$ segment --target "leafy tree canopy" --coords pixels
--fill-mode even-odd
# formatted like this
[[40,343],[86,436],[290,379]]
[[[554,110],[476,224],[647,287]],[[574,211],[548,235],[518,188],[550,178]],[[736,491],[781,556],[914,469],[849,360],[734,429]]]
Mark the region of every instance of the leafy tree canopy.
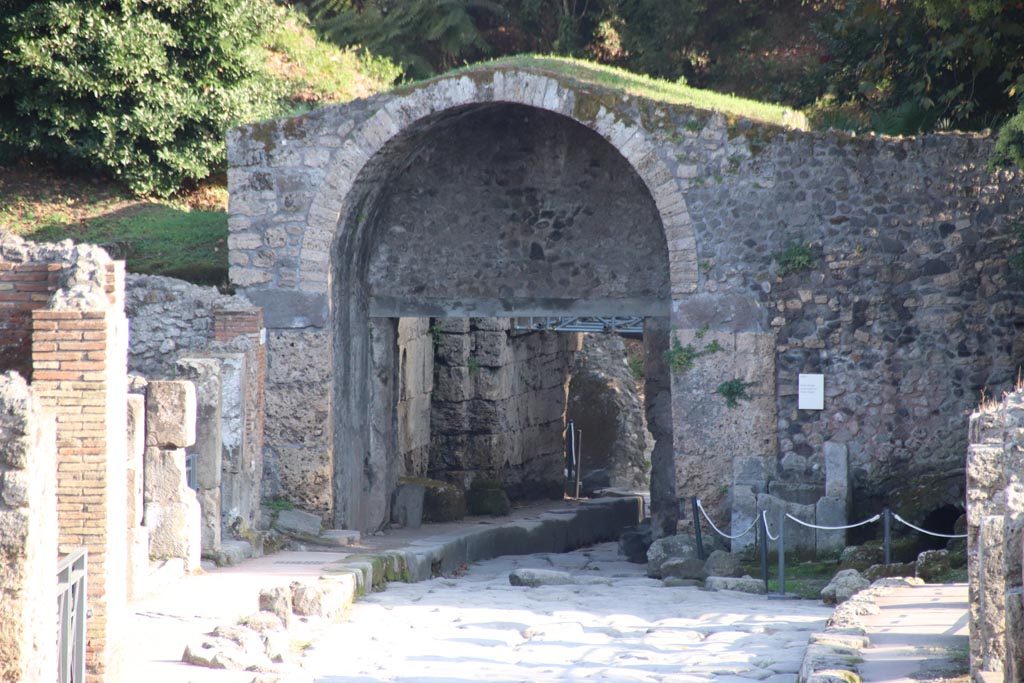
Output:
[[205,178],[224,163],[223,133],[231,124],[272,114],[276,88],[266,72],[260,47],[274,12],[269,0],[74,0],[31,2],[0,1],[0,131],[0,142],[8,152],[36,152],[70,165],[95,169],[121,180],[136,193],[168,195],[189,181]]

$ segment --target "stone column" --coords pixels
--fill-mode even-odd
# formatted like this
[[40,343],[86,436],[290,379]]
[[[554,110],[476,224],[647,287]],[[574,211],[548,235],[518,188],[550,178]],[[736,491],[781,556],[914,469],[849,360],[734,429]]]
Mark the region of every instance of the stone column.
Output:
[[650,484],[652,527],[654,538],[676,534],[678,511],[673,431],[671,380],[664,353],[669,349],[669,320],[661,318],[646,318],[644,322],[645,407],[648,429],[654,439],[654,447],[651,454],[651,480]]
[[127,457],[128,469],[127,483],[128,489],[127,506],[128,555],[127,572],[128,599],[132,600],[144,595],[149,566],[149,550],[148,529],[143,525],[144,509],[144,462],[145,440],[145,397],[140,394],[128,394],[127,399]]
[[396,359],[398,332],[398,318],[370,318],[370,350],[371,358],[369,415],[371,426],[367,459],[363,466],[361,518],[358,529],[375,531],[390,521],[390,504],[391,494],[396,487],[400,468],[400,459],[398,447],[398,422],[397,417],[399,368]]
[[200,508],[194,491],[186,485],[186,448],[195,442],[195,420],[196,398],[194,385],[187,381],[153,381],[148,384],[146,406],[145,497],[145,523],[149,530],[151,559],[182,558],[187,572],[199,568],[201,553]]
[[201,511],[201,537],[203,554],[214,557],[220,549],[222,532],[221,485],[222,459],[221,390],[220,363],[212,359],[184,357],[177,361],[178,377],[193,382],[196,393],[196,434],[195,443],[186,447],[186,455],[194,457],[196,472],[196,493]]

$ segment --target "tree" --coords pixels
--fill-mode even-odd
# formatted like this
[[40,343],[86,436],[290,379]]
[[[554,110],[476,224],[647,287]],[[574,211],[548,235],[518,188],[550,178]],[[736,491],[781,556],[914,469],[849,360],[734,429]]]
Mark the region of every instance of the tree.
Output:
[[235,123],[269,116],[273,111],[277,88],[267,75],[261,48],[273,11],[270,0],[52,0],[44,2],[6,2],[0,25],[0,45],[6,46],[0,56],[0,140],[9,152],[35,152],[64,163],[109,174],[140,194],[170,194],[187,182],[205,178],[225,163],[224,130]]

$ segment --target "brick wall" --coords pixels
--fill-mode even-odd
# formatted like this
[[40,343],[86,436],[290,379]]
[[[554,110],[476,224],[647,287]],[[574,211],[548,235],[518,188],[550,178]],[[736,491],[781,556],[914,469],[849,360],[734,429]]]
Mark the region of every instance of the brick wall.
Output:
[[46,307],[31,311],[33,384],[43,404],[57,416],[57,482],[58,552],[64,554],[85,546],[89,553],[88,599],[92,614],[87,624],[87,683],[117,679],[116,647],[121,620],[125,614],[127,547],[125,531],[127,487],[126,444],[126,370],[127,324],[123,311],[124,263],[102,262],[101,281],[57,293]]
[[29,380],[32,375],[32,361],[30,344],[32,327],[31,322],[32,311],[45,306],[53,292],[57,289],[66,264],[58,263],[35,262],[19,263],[0,260],[0,368],[14,370]]

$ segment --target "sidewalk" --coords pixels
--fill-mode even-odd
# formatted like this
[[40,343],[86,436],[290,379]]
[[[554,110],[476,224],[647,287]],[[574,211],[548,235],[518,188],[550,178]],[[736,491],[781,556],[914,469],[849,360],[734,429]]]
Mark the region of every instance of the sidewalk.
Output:
[[963,662],[968,646],[968,601],[966,584],[928,584],[899,588],[874,600],[880,609],[880,613],[863,617],[864,628],[871,644],[860,652],[864,660],[857,669],[865,683],[914,683],[951,677],[966,666]]
[[251,672],[212,670],[180,662],[185,646],[219,625],[231,624],[257,611],[260,589],[286,585],[296,580],[314,581],[328,565],[339,563],[351,555],[401,550],[428,560],[435,557],[442,567],[456,567],[479,556],[495,557],[497,537],[514,536],[518,552],[561,552],[559,545],[577,546],[592,543],[594,538],[618,533],[618,529],[597,529],[600,523],[622,524],[629,504],[610,502],[621,498],[579,503],[551,501],[515,509],[509,517],[470,518],[454,523],[424,525],[419,529],[404,529],[363,538],[359,545],[333,552],[284,551],[245,561],[232,567],[206,569],[203,573],[183,577],[166,584],[144,598],[130,604],[126,635],[122,643],[125,664],[119,680],[152,683],[250,683],[255,675]]

